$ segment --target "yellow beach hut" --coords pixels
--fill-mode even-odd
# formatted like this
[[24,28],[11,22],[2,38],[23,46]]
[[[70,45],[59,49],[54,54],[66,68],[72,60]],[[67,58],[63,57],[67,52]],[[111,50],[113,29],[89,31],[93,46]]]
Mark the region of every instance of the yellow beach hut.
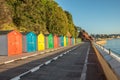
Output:
[[38,40],[37,38],[38,42],[37,40],[38,44],[37,42],[38,46],[38,52],[40,50],[44,50],[45,48],[45,38],[43,34],[41,32],[38,36]]
[[66,46],[66,36],[64,36],[64,46]]

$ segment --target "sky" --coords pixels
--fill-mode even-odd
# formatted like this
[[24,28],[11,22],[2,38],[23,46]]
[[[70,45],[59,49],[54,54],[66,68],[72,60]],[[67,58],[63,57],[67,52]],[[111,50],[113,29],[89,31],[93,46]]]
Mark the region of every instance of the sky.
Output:
[[85,30],[90,34],[120,34],[120,0],[55,0],[59,5],[59,6],[63,8],[63,10],[65,10],[69,11],[72,15],[74,23],[76,26],[80,26],[81,28]]

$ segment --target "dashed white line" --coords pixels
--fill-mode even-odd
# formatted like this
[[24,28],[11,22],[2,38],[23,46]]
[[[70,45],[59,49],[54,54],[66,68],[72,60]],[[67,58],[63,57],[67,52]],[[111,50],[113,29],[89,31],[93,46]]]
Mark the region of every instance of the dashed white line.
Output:
[[49,60],[45,62],[45,65],[49,65],[47,64],[51,63],[52,60]]
[[80,79],[81,80],[85,80],[86,78],[87,65],[88,60],[88,56],[90,48],[90,47],[89,45],[87,52],[86,58],[84,64],[82,72]]
[[54,57],[53,60],[57,60],[58,58],[59,57]]
[[32,72],[38,71],[37,70],[41,67],[38,66],[30,70]]
[[66,54],[66,52],[62,53],[65,54]]
[[[41,64],[31,69],[29,71],[25,72],[9,80],[20,80],[21,77],[32,72],[34,72],[40,69],[42,66],[47,65],[53,61],[58,59],[58,58],[63,56],[63,54],[66,54],[67,52],[70,52],[70,51],[66,51],[66,52],[64,52],[63,54],[61,54],[51,59],[52,59],[45,62],[44,64]],[[27,58],[27,57],[23,57],[23,58]],[[9,61],[10,62],[14,60]],[[72,51],[72,50],[71,50]],[[8,62],[7,63],[8,63]]]
[[20,77],[25,75],[31,72],[29,71],[26,72],[21,74],[9,80],[20,80]]
[[59,57],[62,57],[63,55],[64,54],[60,54]]
[[20,76],[16,76],[18,77],[15,77],[9,80],[20,80]]

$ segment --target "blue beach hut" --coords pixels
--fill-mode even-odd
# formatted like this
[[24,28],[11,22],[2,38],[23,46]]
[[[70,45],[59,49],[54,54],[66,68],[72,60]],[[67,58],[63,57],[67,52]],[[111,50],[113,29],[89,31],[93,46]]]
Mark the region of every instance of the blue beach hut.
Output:
[[22,49],[23,47],[23,52],[32,52],[36,51],[37,47],[36,49],[37,45],[37,41],[36,43],[37,39],[37,37],[35,33],[31,32],[26,32],[28,33],[22,33],[23,35],[23,39],[22,37],[23,42],[23,46]]
[[60,46],[64,46],[64,37],[62,36],[58,37],[60,38],[59,41],[60,39],[59,43],[60,41]]
[[72,36],[72,45],[76,44],[74,43],[75,41],[73,40],[75,40]]

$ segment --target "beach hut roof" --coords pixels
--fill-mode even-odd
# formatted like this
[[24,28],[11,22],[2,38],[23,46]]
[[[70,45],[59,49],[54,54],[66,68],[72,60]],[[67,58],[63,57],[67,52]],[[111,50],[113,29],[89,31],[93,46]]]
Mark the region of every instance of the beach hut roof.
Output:
[[24,35],[26,35],[30,33],[35,33],[33,32],[20,32]]
[[47,31],[44,31],[46,32],[42,32],[46,35],[49,34],[47,35],[51,34]]
[[37,36],[41,34],[45,35],[43,34],[45,33],[39,32],[41,33],[37,34]]
[[49,34],[45,34],[45,36],[49,36]]
[[6,31],[0,31],[0,35],[4,35],[9,33],[10,32],[14,30],[8,30]]
[[48,34],[44,34],[45,36],[49,36],[50,34],[53,35],[52,33]]

